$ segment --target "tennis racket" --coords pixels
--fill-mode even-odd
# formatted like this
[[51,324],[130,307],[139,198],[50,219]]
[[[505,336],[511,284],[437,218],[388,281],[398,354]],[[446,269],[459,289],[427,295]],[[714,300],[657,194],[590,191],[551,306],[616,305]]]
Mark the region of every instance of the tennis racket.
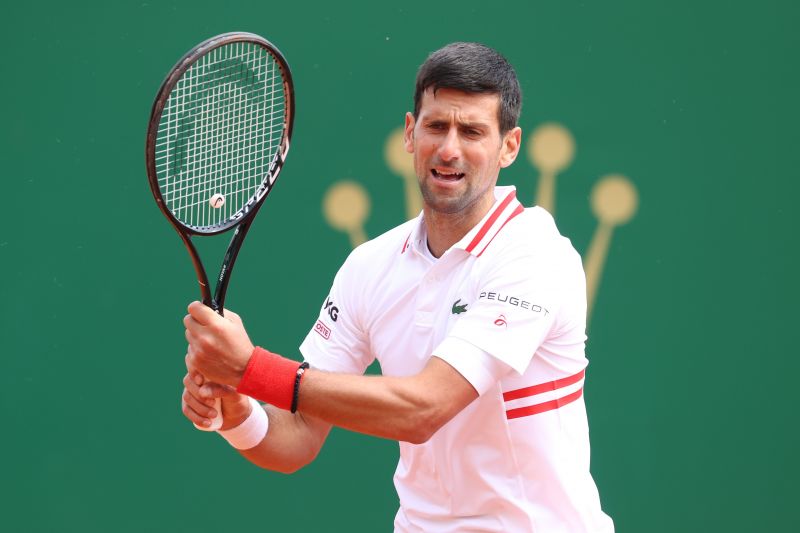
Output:
[[[226,292],[236,258],[253,219],[272,188],[282,168],[289,148],[294,116],[294,91],[289,66],[278,49],[262,37],[250,33],[234,32],[216,36],[199,44],[182,57],[167,75],[156,96],[149,121],[146,140],[146,165],[149,184],[159,208],[177,231],[190,255],[200,287],[203,303],[222,315]],[[204,266],[191,237],[215,235],[235,229],[223,259],[213,296]],[[218,414],[210,428],[196,427],[209,431],[218,429],[222,422],[221,402],[218,398],[215,407]]]

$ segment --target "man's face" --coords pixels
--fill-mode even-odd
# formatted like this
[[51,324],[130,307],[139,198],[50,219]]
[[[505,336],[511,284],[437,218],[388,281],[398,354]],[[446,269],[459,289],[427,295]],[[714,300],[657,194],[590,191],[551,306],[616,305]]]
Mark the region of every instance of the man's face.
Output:
[[425,204],[435,212],[481,218],[494,202],[493,190],[500,170],[513,162],[519,150],[521,133],[519,128],[514,128],[501,136],[499,129],[498,114],[500,102],[498,95],[469,93],[451,89],[439,89],[435,93],[429,88],[423,94],[417,119],[410,113],[406,114],[405,145],[407,151],[414,154],[414,165]]

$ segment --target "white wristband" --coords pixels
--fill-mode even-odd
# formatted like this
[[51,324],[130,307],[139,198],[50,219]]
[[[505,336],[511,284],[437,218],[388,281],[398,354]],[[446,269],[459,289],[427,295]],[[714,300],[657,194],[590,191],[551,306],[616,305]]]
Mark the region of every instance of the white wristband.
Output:
[[239,425],[228,430],[217,432],[235,448],[239,450],[247,450],[253,448],[259,444],[267,434],[269,423],[268,417],[266,413],[259,402],[253,398],[249,398],[252,408],[250,415]]

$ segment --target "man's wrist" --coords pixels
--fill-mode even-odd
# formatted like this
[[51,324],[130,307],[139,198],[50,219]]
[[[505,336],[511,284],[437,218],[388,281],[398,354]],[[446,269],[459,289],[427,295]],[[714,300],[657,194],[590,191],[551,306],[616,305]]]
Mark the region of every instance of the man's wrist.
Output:
[[298,379],[298,369],[301,365],[296,361],[288,359],[259,347],[255,347],[236,391],[285,410],[291,410],[295,393],[295,385]]
[[[233,386],[236,389],[238,389],[239,385],[244,377],[251,359],[256,347],[249,343],[249,354],[248,358],[244,360],[240,359],[234,362],[235,364],[235,368],[233,368],[234,375],[234,379],[230,382],[228,384]],[[242,351],[244,352],[244,348]]]
[[252,412],[252,399],[245,395],[241,395],[237,400],[225,398],[222,403],[223,413],[223,422],[220,430],[225,431],[238,426],[244,422]]
[[247,398],[251,408],[249,415],[239,424],[232,428],[224,430],[218,430],[218,433],[234,447],[239,450],[247,450],[255,447],[262,441],[268,432],[269,422],[266,412],[256,400],[252,398]]

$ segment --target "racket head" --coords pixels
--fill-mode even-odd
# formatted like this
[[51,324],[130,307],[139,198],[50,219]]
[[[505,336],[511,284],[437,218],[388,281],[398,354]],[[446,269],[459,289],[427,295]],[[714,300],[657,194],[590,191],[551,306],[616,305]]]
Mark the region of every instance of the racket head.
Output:
[[183,56],[167,75],[156,96],[148,125],[146,144],[146,164],[149,184],[159,208],[178,230],[187,234],[212,235],[226,231],[252,215],[272,188],[284,163],[292,133],[295,107],[291,72],[283,55],[272,43],[254,33],[232,32],[213,37],[197,45]]

